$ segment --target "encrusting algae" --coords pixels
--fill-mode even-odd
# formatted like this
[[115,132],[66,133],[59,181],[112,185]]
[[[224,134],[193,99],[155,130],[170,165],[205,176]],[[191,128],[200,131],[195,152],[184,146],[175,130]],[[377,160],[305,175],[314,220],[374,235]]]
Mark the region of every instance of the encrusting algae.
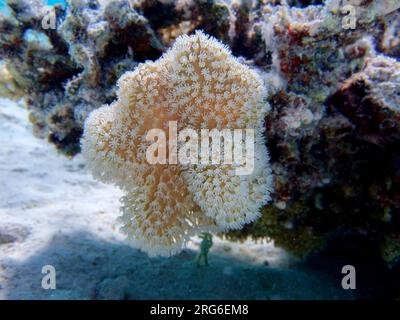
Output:
[[[203,232],[239,229],[260,217],[260,210],[270,199],[272,180],[269,158],[264,139],[264,119],[269,107],[265,100],[267,92],[262,80],[256,73],[233,57],[228,49],[215,39],[199,31],[194,36],[180,36],[171,49],[156,61],[143,63],[135,71],[125,73],[118,82],[117,101],[93,111],[86,121],[82,143],[82,151],[95,176],[105,182],[112,182],[126,191],[122,211],[123,230],[137,247],[152,255],[170,256],[180,252],[192,235]],[[207,129],[253,129],[255,133],[254,170],[249,175],[235,175],[235,164],[149,164],[145,156],[150,143],[146,138],[148,131],[156,128],[168,133],[170,122],[176,122],[179,130],[188,126],[194,130]]]

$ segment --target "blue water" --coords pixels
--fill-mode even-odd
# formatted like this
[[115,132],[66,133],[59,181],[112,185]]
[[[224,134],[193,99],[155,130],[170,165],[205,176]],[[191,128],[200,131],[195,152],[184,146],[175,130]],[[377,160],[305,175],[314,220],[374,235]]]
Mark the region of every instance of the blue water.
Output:
[[46,2],[50,5],[52,5],[60,3],[60,4],[65,5],[66,1],[62,0],[49,0]]

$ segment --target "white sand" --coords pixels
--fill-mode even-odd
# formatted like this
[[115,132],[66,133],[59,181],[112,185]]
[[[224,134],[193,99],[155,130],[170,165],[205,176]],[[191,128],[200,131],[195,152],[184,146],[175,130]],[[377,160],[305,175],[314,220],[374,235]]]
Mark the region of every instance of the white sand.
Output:
[[[339,288],[337,278],[307,270],[300,271],[293,269],[291,259],[281,250],[274,247],[272,243],[256,243],[249,241],[239,244],[214,238],[215,243],[209,255],[210,267],[196,267],[194,261],[200,239],[195,238],[188,248],[178,256],[167,259],[149,259],[147,255],[127,245],[118,230],[119,200],[122,194],[118,189],[95,181],[86,170],[82,158],[78,156],[71,160],[57,153],[53,146],[45,141],[33,137],[26,110],[9,100],[0,99],[0,299],[186,299],[312,299],[351,298],[351,294]],[[44,290],[41,286],[42,275],[41,270],[44,265],[53,265],[57,273],[57,290]],[[268,260],[268,268],[263,264]]]

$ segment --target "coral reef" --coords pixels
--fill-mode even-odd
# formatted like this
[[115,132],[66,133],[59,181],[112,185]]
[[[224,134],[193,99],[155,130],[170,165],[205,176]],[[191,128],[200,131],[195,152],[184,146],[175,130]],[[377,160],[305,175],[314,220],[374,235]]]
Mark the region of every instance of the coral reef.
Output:
[[[263,134],[267,105],[265,101],[266,91],[261,78],[252,70],[238,62],[222,44],[198,31],[194,36],[180,36],[169,51],[156,61],[142,64],[132,72],[125,73],[118,81],[118,100],[92,112],[86,121],[82,145],[83,154],[96,177],[105,182],[113,182],[127,192],[123,200],[123,230],[135,245],[151,255],[169,256],[180,252],[192,235],[204,231],[240,229],[244,224],[252,222],[260,216],[259,209],[270,200],[272,180],[268,154]],[[220,144],[221,136],[212,135],[213,128],[220,132],[227,129],[233,138],[233,130],[255,130],[253,145],[247,145],[243,136],[239,139],[245,150],[253,150],[254,168],[242,176],[235,170],[243,164],[234,159],[229,162],[209,161],[216,151],[214,143]],[[197,137],[193,145],[185,140],[194,138],[186,129],[198,130],[207,129],[207,145],[201,144],[201,163]],[[165,142],[160,135],[148,137],[153,129],[162,130]],[[226,136],[224,135],[224,158],[228,151]],[[149,162],[149,151],[155,158],[155,163]],[[171,122],[176,124],[176,134],[171,128]],[[192,154],[188,162],[186,153],[189,149]],[[157,150],[151,149],[157,141]],[[166,159],[166,150],[168,150],[168,163]]]
[[[261,1],[239,0],[228,1],[152,0],[69,1],[67,9],[56,6],[57,28],[44,30],[40,23],[46,11],[40,1],[8,0],[12,15],[0,17],[0,57],[5,63],[1,72],[7,74],[0,84],[0,92],[17,96],[25,95],[36,133],[48,139],[66,154],[78,153],[84,122],[90,112],[116,99],[115,81],[126,71],[134,70],[140,62],[157,59],[183,34],[190,34],[200,29],[224,42],[241,62],[255,68],[270,89],[268,100],[271,110],[264,121],[274,180],[273,206],[263,207],[261,218],[241,230],[228,233],[230,239],[242,239],[250,235],[257,239],[267,237],[299,256],[305,256],[321,248],[333,238],[354,235],[365,237],[378,247],[388,265],[395,265],[400,259],[398,241],[400,237],[399,160],[399,46],[400,18],[398,1],[360,0],[265,0]],[[344,27],[350,14],[342,11],[344,5],[352,5],[356,13],[355,29]]]
[[12,71],[11,73],[5,62],[0,61],[0,96],[9,98],[13,99],[17,99],[23,97],[24,93],[18,81],[16,76],[13,76],[13,75]]
[[228,234],[231,239],[242,239],[250,234],[255,238],[269,237],[298,256],[305,256],[322,248],[334,238],[352,235],[366,237],[375,245],[381,246],[382,254],[392,264],[400,259],[400,251],[396,250],[395,241],[388,241],[386,237],[397,240],[400,235],[399,213],[400,205],[398,196],[399,184],[399,105],[398,92],[400,83],[398,77],[400,65],[396,60],[379,54],[379,50],[396,57],[396,51],[377,45],[381,36],[389,31],[383,31],[381,26],[394,25],[398,15],[398,4],[389,2],[385,12],[379,8],[379,2],[359,3],[360,12],[357,29],[347,31],[340,27],[341,17],[334,14],[339,1],[329,1],[326,6],[311,6],[301,9],[282,6],[267,6],[262,9],[268,12],[262,21],[252,26],[261,30],[267,48],[271,48],[271,68],[279,73],[285,81],[285,86],[270,98],[271,109],[266,122],[266,133],[268,137],[275,183],[274,208],[266,207],[261,219],[239,231]]

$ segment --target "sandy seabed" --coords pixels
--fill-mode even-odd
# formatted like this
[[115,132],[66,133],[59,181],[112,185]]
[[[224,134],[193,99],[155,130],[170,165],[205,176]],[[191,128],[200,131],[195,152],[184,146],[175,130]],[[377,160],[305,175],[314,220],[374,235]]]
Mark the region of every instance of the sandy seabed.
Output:
[[[33,136],[27,113],[22,105],[0,98],[0,299],[340,299],[355,298],[357,294],[342,289],[340,285],[340,275],[304,267],[270,242],[257,243],[249,240],[243,243],[234,243],[214,237],[214,245],[210,252],[208,267],[196,267],[195,260],[200,240],[196,237],[181,254],[171,258],[150,258],[140,251],[129,246],[120,232],[118,225],[120,189],[95,181],[87,170],[81,156],[70,159],[58,154],[52,145]],[[53,265],[56,271],[56,290],[46,290],[42,288],[42,268],[46,265]]]

